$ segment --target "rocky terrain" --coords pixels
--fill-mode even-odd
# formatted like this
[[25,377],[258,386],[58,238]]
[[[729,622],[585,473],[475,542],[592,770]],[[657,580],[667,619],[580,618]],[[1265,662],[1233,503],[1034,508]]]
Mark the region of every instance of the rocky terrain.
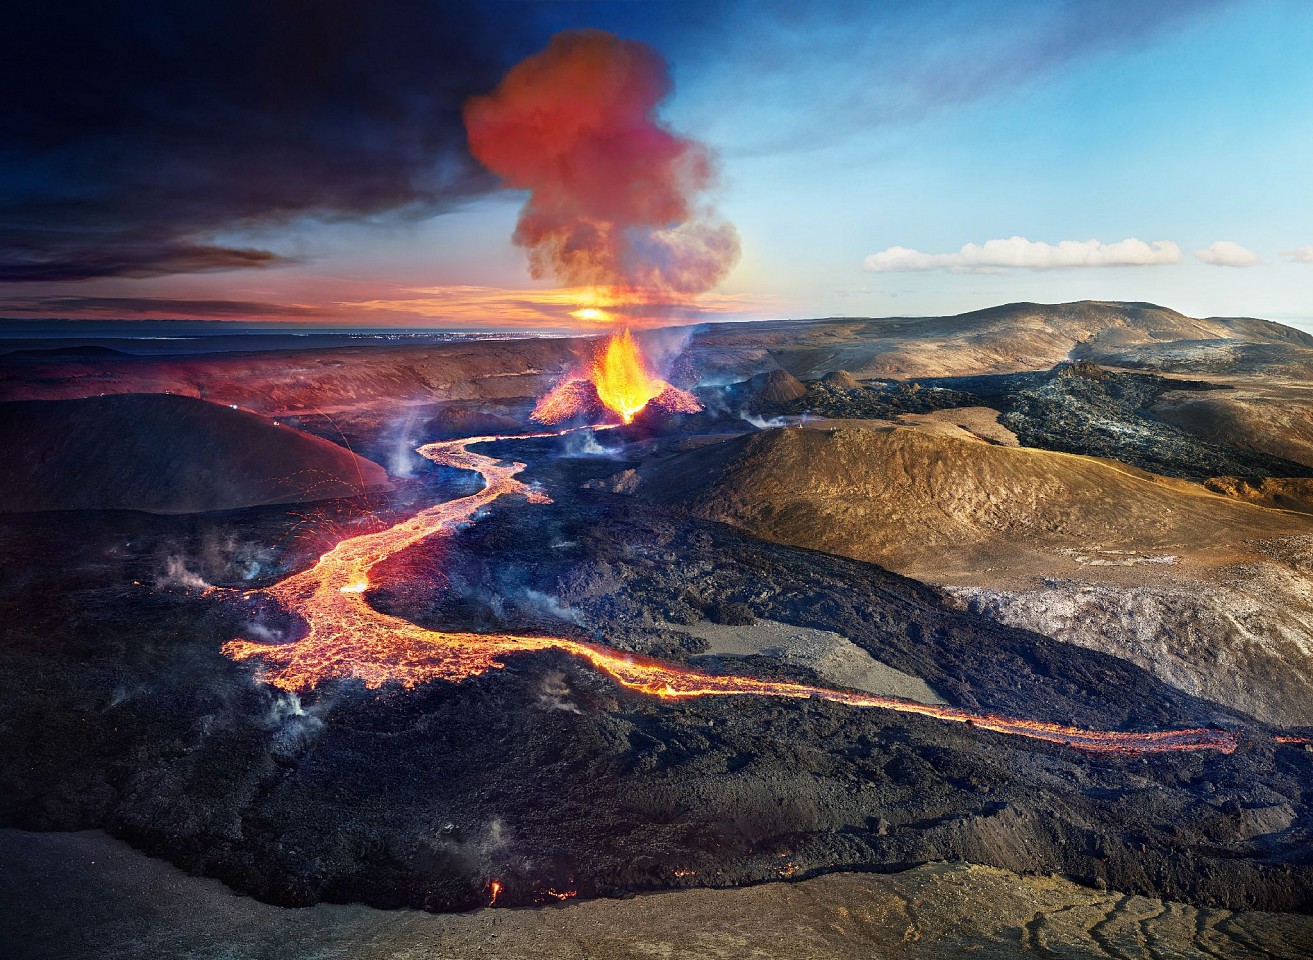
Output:
[[0,445],[8,452],[0,464],[0,511],[87,510],[141,510],[157,513],[188,513],[282,503],[299,503],[349,497],[390,485],[384,469],[333,443],[278,424],[250,412],[187,397],[157,394],[127,394],[69,400],[0,402]]
[[[804,385],[783,371],[761,374],[728,388],[719,403],[765,419],[783,414],[795,422],[807,418],[904,420],[934,414],[951,419],[951,410],[990,409],[1007,436],[1002,442],[1049,450],[1115,459],[1161,475],[1201,482],[1220,475],[1246,478],[1303,477],[1313,472],[1293,433],[1285,430],[1286,422],[1303,424],[1300,402],[1308,397],[1287,398],[1283,423],[1240,416],[1243,402],[1232,399],[1237,389],[1228,384],[1106,369],[1087,361],[1064,362],[1049,370],[1015,374],[933,378],[909,381],[860,381],[845,371],[834,372]],[[1238,422],[1232,434],[1225,433],[1206,416],[1177,423],[1169,420],[1174,411],[1217,408],[1235,411]],[[797,387],[785,400],[771,401],[772,390],[753,385],[785,376]]]
[[1210,394],[1169,392],[1162,395],[1149,409],[1156,418],[1195,434],[1208,442],[1238,450],[1279,458],[1306,466],[1313,465],[1313,419],[1309,415],[1311,396],[1306,382],[1275,382],[1265,377],[1257,380],[1242,380],[1231,390]]
[[647,463],[636,474],[609,481],[609,488],[638,493],[776,540],[854,557],[945,587],[978,610],[1003,620],[1130,659],[1180,688],[1286,723],[1313,723],[1313,637],[1303,625],[1312,609],[1307,560],[1313,527],[1304,513],[1258,507],[1197,485],[1149,474],[1112,461],[988,443],[963,431],[831,421],[750,434]]
[[[365,603],[428,629],[564,636],[700,670],[830,686],[1036,721],[1118,732],[1196,727],[1233,734],[1235,752],[1100,754],[922,716],[828,702],[744,696],[667,700],[627,690],[560,649],[507,655],[504,667],[458,682],[368,690],[346,679],[295,694],[262,683],[258,665],[223,656],[232,637],[285,641],[300,629],[284,612],[246,592],[305,568],[336,542],[475,489],[475,475],[414,456],[415,445],[441,437],[528,432],[533,399],[592,348],[584,340],[333,349],[161,358],[46,353],[0,364],[0,408],[26,409],[13,442],[39,450],[43,423],[52,460],[23,482],[60,508],[23,507],[0,517],[0,829],[8,889],[46,882],[32,956],[73,955],[171,935],[149,917],[180,916],[167,886],[181,881],[202,904],[160,949],[264,948],[251,917],[290,938],[314,921],[361,957],[429,947],[448,955],[552,956],[558,941],[598,955],[713,955],[725,943],[775,956],[864,955],[888,945],[915,955],[1302,955],[1313,911],[1308,732],[1313,666],[1309,469],[1289,400],[1313,340],[1262,320],[1194,320],[1151,305],[1088,304],[1008,306],[954,318],[722,325],[699,330],[672,378],[697,389],[708,410],[691,416],[641,415],[630,428],[488,443],[480,451],[525,463],[531,497],[505,496],[448,535],[414,544],[372,571]],[[202,448],[250,492],[293,474],[275,457],[324,461],[391,485],[366,498],[349,482],[306,514],[290,494],[207,500]],[[442,919],[329,904],[465,912],[495,902],[498,909]],[[93,858],[100,899],[62,876]],[[93,939],[50,915],[87,916]],[[146,389],[189,395],[98,397]],[[120,841],[192,874],[125,852]],[[261,901],[232,899],[215,882]]]
[[837,873],[801,881],[716,890],[690,890],[616,900],[572,902],[534,910],[483,910],[456,916],[330,904],[289,911],[236,895],[216,882],[193,878],[97,833],[37,834],[0,830],[0,854],[10,869],[0,874],[0,898],[14,907],[0,916],[0,941],[9,942],[11,960],[136,960],[143,955],[215,958],[275,956],[303,960],[331,955],[371,960],[401,956],[435,956],[457,960],[580,960],[647,960],[653,956],[714,960],[728,956],[808,960],[862,960],[882,956],[951,960],[967,955],[988,960],[1008,960],[1028,953],[1111,960],[1134,956],[1201,956],[1256,960],[1299,960],[1313,953],[1313,920],[1289,915],[1218,910],[1083,888],[1056,877],[1028,877],[966,864],[932,864],[893,874]]
[[[779,368],[802,380],[815,380],[835,371],[848,371],[859,380],[947,377],[1046,370],[1065,360],[1089,359],[1097,364],[1185,374],[1239,376],[1262,372],[1267,378],[1307,379],[1313,371],[1313,336],[1267,321],[1248,318],[1195,319],[1157,305],[1086,301],[1064,304],[1011,304],[951,317],[923,318],[842,318],[703,325],[695,329],[686,349],[686,370],[723,384]],[[198,396],[272,415],[359,406],[373,402],[488,400],[540,397],[553,380],[591,353],[591,340],[549,338],[491,342],[269,350],[174,356],[84,355],[74,348],[57,351],[20,351],[21,357],[0,362],[0,400],[70,398],[122,392],[165,392]],[[678,369],[670,379],[679,387],[687,383]]]
[[[5,552],[27,575],[5,584],[0,730],[9,746],[0,775],[0,820],[30,830],[106,829],[145,850],[274,903],[349,901],[450,911],[485,904],[494,878],[507,905],[529,905],[569,889],[584,897],[697,885],[730,886],[842,868],[959,859],[1022,872],[1055,872],[1117,890],[1239,909],[1307,910],[1309,817],[1303,791],[1313,754],[1271,742],[1271,729],[1228,707],[1184,695],[1127,662],[953,610],[932,590],[863,563],[763,542],[719,525],[673,517],[632,498],[585,491],[548,505],[507,502],[459,536],[392,560],[370,602],[388,613],[449,628],[568,633],[710,669],[819,680],[805,663],[763,655],[707,655],[709,641],[679,627],[748,617],[833,633],[952,704],[1109,730],[1221,724],[1244,732],[1240,751],[1107,758],[932,720],[805,701],[713,697],[674,705],[623,691],[579,661],[552,651],[514,657],[505,669],[466,682],[370,692],[345,682],[297,699],[252,681],[251,668],[223,657],[221,643],[256,624],[281,629],[269,613],[187,587],[136,587],[125,607],[124,583],[150,584],[159,566],[158,545],[198,523],[188,518],[33,516],[6,528]],[[610,462],[550,457],[553,442],[507,442],[548,489],[566,491]],[[269,559],[264,580],[308,560],[302,548]],[[271,515],[258,540],[271,544],[296,518]]]
[[303,351],[291,350],[235,351],[205,355],[86,357],[74,352],[52,357],[47,351],[15,361],[0,362],[0,401],[74,398],[123,393],[166,393],[196,397],[269,415],[334,412],[373,403],[395,406],[409,401],[519,398],[539,396],[561,374],[590,354],[590,341],[545,338],[469,344],[460,342],[414,346],[342,346]]
[[778,367],[805,381],[839,370],[849,371],[861,380],[881,378],[907,379],[1045,370],[1064,360],[1088,359],[1102,365],[1196,375],[1207,373],[1234,376],[1260,372],[1284,378],[1307,379],[1313,371],[1313,336],[1273,322],[1249,318],[1192,318],[1155,304],[1085,301],[1063,304],[1014,303],[950,317],[888,318],[839,318],[714,326],[692,342],[693,353],[705,369],[741,369],[755,365],[753,372]]

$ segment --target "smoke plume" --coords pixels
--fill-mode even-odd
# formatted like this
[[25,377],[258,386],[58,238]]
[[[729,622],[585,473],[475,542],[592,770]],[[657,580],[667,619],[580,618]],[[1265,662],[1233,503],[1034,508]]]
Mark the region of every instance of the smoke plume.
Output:
[[703,196],[714,180],[714,158],[706,146],[675,134],[654,115],[657,107],[672,89],[668,68],[660,54],[647,45],[596,30],[558,33],[544,50],[515,66],[492,93],[468,100],[464,113],[471,153],[510,187],[529,191],[513,240],[528,251],[533,277],[554,277],[565,284],[606,288],[635,295],[696,294],[713,288],[737,262],[740,247],[734,226],[719,219]]

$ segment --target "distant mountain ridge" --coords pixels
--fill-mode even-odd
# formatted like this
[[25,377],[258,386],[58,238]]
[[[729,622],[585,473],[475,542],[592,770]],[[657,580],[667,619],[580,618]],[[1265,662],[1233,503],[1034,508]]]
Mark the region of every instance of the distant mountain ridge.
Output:
[[1272,368],[1292,377],[1313,374],[1313,336],[1276,322],[1253,318],[1193,318],[1156,304],[1097,301],[1056,304],[1011,303],[946,317],[840,318],[713,326],[693,344],[706,353],[706,366],[755,360],[753,372],[777,366],[802,379],[813,379],[835,370],[847,370],[859,378],[897,378],[958,376],[1046,369],[1064,360],[1089,359],[1105,365],[1176,371],[1240,373]]
[[[1046,370],[1065,360],[1090,359],[1107,366],[1224,375],[1259,373],[1290,378],[1313,378],[1313,336],[1275,322],[1253,318],[1193,318],[1157,304],[1082,301],[1062,304],[1012,303],[947,317],[837,318],[707,324],[696,329],[685,353],[688,369],[708,382],[728,376],[738,380],[779,368],[804,381],[841,369],[861,378],[919,378]],[[184,356],[78,356],[74,350],[43,356],[30,352],[19,358],[0,357],[0,400],[55,399],[114,393],[170,392],[239,405],[271,415],[322,410],[365,402],[484,400],[537,397],[592,355],[594,331],[573,338],[418,344],[378,344]]]

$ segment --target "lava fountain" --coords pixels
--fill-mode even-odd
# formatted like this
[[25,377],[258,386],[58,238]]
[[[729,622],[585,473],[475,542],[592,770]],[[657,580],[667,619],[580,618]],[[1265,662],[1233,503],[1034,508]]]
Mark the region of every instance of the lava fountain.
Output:
[[531,415],[534,420],[546,424],[554,424],[579,417],[595,420],[614,417],[627,425],[650,404],[667,413],[693,413],[702,410],[702,404],[690,393],[672,385],[651,370],[637,339],[625,328],[612,334],[598,349],[594,358],[583,373],[568,376],[559,382],[539,402]]
[[602,404],[612,411],[620,415],[625,423],[630,423],[636,414],[643,410],[649,402],[671,387],[668,383],[651,375],[635,340],[627,328],[609,338],[594,366],[593,381]]

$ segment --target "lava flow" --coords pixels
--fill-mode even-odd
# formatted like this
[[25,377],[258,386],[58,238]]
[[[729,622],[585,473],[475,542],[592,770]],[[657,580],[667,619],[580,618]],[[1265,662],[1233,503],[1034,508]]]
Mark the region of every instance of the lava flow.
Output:
[[[237,661],[257,658],[264,662],[263,680],[284,690],[304,691],[335,678],[356,678],[372,690],[392,681],[408,688],[432,680],[460,681],[504,666],[506,655],[554,648],[584,659],[627,689],[668,700],[727,695],[817,698],[859,708],[878,708],[919,715],[1101,753],[1128,754],[1214,749],[1227,754],[1237,749],[1238,738],[1226,730],[1199,728],[1149,732],[1099,731],[815,686],[745,677],[706,674],[676,665],[562,637],[434,631],[373,609],[367,601],[371,573],[384,559],[428,537],[450,534],[499,497],[518,493],[535,503],[551,502],[546,495],[514,478],[526,465],[470,452],[470,445],[519,437],[486,436],[428,444],[418,452],[437,464],[479,472],[486,485],[478,493],[429,508],[385,530],[346,539],[324,554],[311,568],[251,594],[269,596],[303,621],[304,634],[292,642],[271,645],[238,638],[225,645],[224,652]],[[556,432],[529,434],[524,438],[560,435]]]
[[627,425],[650,404],[667,413],[693,413],[702,410],[702,405],[692,394],[671,385],[651,370],[637,341],[627,328],[612,334],[599,350],[585,373],[563,379],[538,403],[531,415],[534,420],[547,424],[554,424],[578,417],[593,419],[611,414]]

